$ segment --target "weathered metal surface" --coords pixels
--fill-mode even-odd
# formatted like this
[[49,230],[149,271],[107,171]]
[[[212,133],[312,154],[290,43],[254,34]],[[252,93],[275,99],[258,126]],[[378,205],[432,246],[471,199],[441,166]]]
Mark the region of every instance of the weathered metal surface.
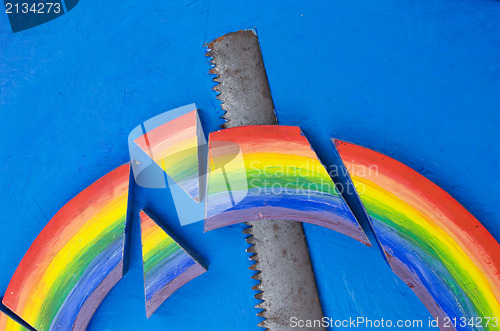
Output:
[[[253,253],[251,259],[257,262],[249,268],[259,272],[251,278],[261,281],[253,289],[260,291],[255,297],[264,301],[255,307],[265,310],[257,314],[266,319],[258,325],[272,331],[291,330],[290,320],[294,317],[298,320],[319,320],[323,317],[302,225],[297,222],[272,220],[247,223],[251,226],[244,233],[252,235],[246,239],[251,246],[246,251]],[[244,125],[278,124],[257,36],[254,31],[244,30],[222,36],[207,45],[209,49],[206,55],[212,58],[212,63],[216,66],[209,72],[218,76],[214,80],[219,83],[214,89],[221,93],[217,96],[222,102],[222,109],[226,111],[224,118],[228,120],[223,127],[232,127]],[[301,330],[324,330],[324,328],[301,328]]]
[[263,62],[257,37],[253,31],[248,30],[228,34],[218,38],[207,45],[210,50],[206,55],[212,58],[212,63],[216,66],[209,72],[218,75],[214,80],[219,83],[214,89],[222,94],[217,97],[223,102],[222,109],[226,111],[224,117],[227,121],[223,127],[232,127],[246,125],[278,124]]

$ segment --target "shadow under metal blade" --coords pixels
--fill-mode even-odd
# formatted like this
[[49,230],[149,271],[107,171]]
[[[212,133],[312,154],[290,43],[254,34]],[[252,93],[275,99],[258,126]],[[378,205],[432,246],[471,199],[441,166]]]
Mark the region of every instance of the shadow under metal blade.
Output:
[[[261,282],[252,288],[260,292],[255,297],[263,301],[255,307],[264,310],[256,315],[266,318],[258,325],[272,331],[291,330],[290,320],[293,316],[299,320],[321,320],[323,317],[302,225],[298,222],[278,220],[247,222],[250,227],[243,232],[249,235],[247,241],[251,246],[246,250],[252,254],[251,259],[256,262],[250,269],[258,271],[252,278]],[[226,128],[245,125],[265,125],[278,124],[257,36],[253,30],[244,30],[221,36],[207,45],[209,50],[205,55],[212,58],[211,62],[215,67],[209,72],[218,76],[213,80],[220,84],[213,89],[221,93],[217,96],[222,102],[221,108],[226,112],[223,117],[228,121],[222,126]],[[324,328],[301,328],[301,330],[324,330]]]

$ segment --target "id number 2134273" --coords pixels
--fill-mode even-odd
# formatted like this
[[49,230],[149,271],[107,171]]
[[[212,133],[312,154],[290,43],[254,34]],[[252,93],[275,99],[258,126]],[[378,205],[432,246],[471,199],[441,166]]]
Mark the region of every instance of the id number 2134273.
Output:
[[7,2],[5,5],[7,14],[26,14],[30,13],[37,14],[44,14],[53,13],[57,14],[61,12],[61,3],[42,2],[36,3],[11,3]]

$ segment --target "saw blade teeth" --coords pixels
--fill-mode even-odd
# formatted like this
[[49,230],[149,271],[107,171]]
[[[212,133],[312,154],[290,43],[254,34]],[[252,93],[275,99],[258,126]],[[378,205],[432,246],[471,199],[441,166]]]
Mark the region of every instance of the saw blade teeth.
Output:
[[252,279],[261,281],[260,275],[261,271],[259,270],[257,270],[257,273],[256,273],[251,277]]
[[260,310],[256,315],[260,317],[264,318],[265,309],[262,304],[264,303],[262,286],[260,264],[258,261],[258,257],[254,248],[255,244],[255,239],[252,234],[252,225],[247,223],[248,227],[241,232],[247,236],[245,239],[249,246],[245,251],[252,255],[248,258],[254,262],[249,267],[250,271],[251,270],[256,272],[250,277],[258,282],[252,286],[251,289],[257,292],[253,297],[260,302],[254,307]]
[[218,89],[219,86],[222,82],[222,80],[219,75],[218,75],[214,73],[210,72],[211,74],[215,74],[216,76],[211,80],[213,81],[217,83],[217,84],[214,88],[214,89]]
[[260,264],[257,262],[253,264],[248,268],[251,270],[256,271],[260,271]]
[[251,245],[253,245],[247,249],[247,252],[253,253],[255,254],[256,252],[254,246],[256,243],[256,241],[254,237],[252,236],[250,236],[246,238],[247,243]]
[[254,298],[259,299],[257,300],[262,300],[262,302],[261,302],[254,307],[261,309],[265,309],[260,305],[262,305],[264,301],[263,296],[264,294],[261,290],[261,292],[256,294],[255,296],[254,294]]
[[261,284],[260,283],[255,285],[252,287],[252,291],[253,290],[261,292],[263,291],[261,287]]
[[[258,282],[258,283],[253,286],[252,285],[252,290],[259,292],[254,295],[254,296],[263,292],[262,283],[259,279]],[[259,299],[262,300],[264,299]]]
[[219,100],[221,109],[222,111],[221,118],[226,121],[219,127],[226,128],[230,126],[228,123],[230,120],[226,115],[228,111],[224,105],[224,101],[222,95],[222,79],[219,72],[217,68],[217,64],[215,61],[213,50],[213,44],[218,42],[223,39],[218,38],[210,43],[204,45],[206,49],[205,56],[209,58],[209,63],[211,67],[208,72],[209,74],[213,75],[212,81],[217,84],[211,88],[216,92],[216,98]]
[[251,289],[257,292],[253,297],[260,302],[254,306],[255,308],[261,310],[255,314],[259,317],[264,318],[264,321],[260,322],[257,326],[268,330],[266,326],[261,325],[266,319],[265,313],[266,311],[263,305],[265,301],[263,298],[263,293],[261,276],[261,272],[259,268],[260,266],[257,255],[255,252],[253,241],[254,238],[251,234],[251,225],[242,232],[249,235],[246,240],[251,246],[247,248],[246,252],[253,253],[250,257],[251,260],[256,261],[248,268],[251,270],[256,272],[251,278],[257,281],[257,284],[253,285]]
[[255,243],[254,241],[253,243],[253,236],[249,236],[251,237],[246,238],[246,242],[251,246],[246,249],[246,252],[253,254],[252,256],[256,254],[256,248],[254,247]]
[[224,102],[221,96],[222,91],[220,90],[221,80],[219,73],[217,69],[217,65],[214,58],[212,49],[211,45],[215,40],[211,43],[205,43],[204,47],[206,51],[205,56],[209,59],[208,63],[210,66],[208,73],[213,76],[212,80],[215,84],[211,89],[216,93],[216,97],[220,103],[220,107],[222,111],[220,116],[225,122],[219,126],[222,128],[226,128],[227,126],[226,124],[228,120],[227,116],[226,118],[227,109],[223,106]]
[[[270,330],[264,325],[266,325],[265,321],[267,320],[265,320],[256,325],[259,327],[261,327],[265,329],[265,331],[266,331]],[[267,317],[264,316],[259,316],[265,318]]]

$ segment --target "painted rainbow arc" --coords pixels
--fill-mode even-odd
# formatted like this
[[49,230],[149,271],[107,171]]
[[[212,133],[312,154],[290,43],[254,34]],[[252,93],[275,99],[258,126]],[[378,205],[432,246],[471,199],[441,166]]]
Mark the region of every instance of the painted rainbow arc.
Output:
[[209,171],[205,227],[206,231],[232,224],[249,221],[266,219],[270,220],[277,219],[305,222],[326,227],[349,236],[370,246],[368,239],[311,146],[299,127],[258,125],[259,126],[244,126],[226,129],[211,133],[209,137]]
[[140,212],[141,226],[141,233],[143,264],[146,304],[146,314],[148,318],[152,315],[161,304],[174,292],[182,286],[193,279],[206,272],[206,269],[193,258],[175,241],[153,221],[154,220],[143,211]]
[[124,233],[127,213],[130,168],[129,164],[124,164],[102,177],[71,200],[51,219],[32,244],[17,268],[8,286],[3,303],[17,315],[39,331],[54,330],[85,330],[99,304],[111,289],[123,276]]
[[[412,169],[380,153],[335,139],[334,144],[357,189],[375,235],[391,268],[417,295],[435,318],[439,318],[441,330],[449,329],[443,323],[445,317],[457,320],[500,316],[500,245],[478,221],[447,193]],[[23,258],[9,284],[2,302],[22,319],[38,330],[85,330],[99,304],[123,275],[125,228],[128,204],[130,165],[125,164],[105,175],[64,205],[39,234]],[[205,231],[251,220],[280,219],[307,222],[329,228],[370,245],[367,237],[299,127],[279,126],[247,126],[221,130],[210,134],[209,149],[209,172],[206,205]],[[132,136],[139,153],[145,152],[158,165],[194,199],[187,197],[194,205],[205,206],[192,200],[203,201],[204,193],[199,177],[202,133],[197,112],[190,105],[176,109],[172,114],[163,114],[150,123],[150,132]],[[140,211],[147,318],[173,293],[191,280],[207,271],[145,213]],[[14,331],[25,329],[0,312],[0,330]],[[469,324],[459,324],[457,330],[480,330]],[[491,323],[483,329],[496,330],[498,325]]]
[[[446,192],[417,172],[390,157],[360,146],[334,139],[334,144],[350,176],[368,215],[375,233],[394,272],[412,288],[434,317],[438,319],[442,330],[447,329],[443,323],[445,317],[459,320],[456,330],[483,330],[462,322],[464,318],[469,322],[471,317],[477,324],[478,318],[493,317],[500,317],[500,245],[486,229],[461,205]],[[498,330],[498,325],[492,322],[487,327],[484,319],[483,326],[488,330]]]

